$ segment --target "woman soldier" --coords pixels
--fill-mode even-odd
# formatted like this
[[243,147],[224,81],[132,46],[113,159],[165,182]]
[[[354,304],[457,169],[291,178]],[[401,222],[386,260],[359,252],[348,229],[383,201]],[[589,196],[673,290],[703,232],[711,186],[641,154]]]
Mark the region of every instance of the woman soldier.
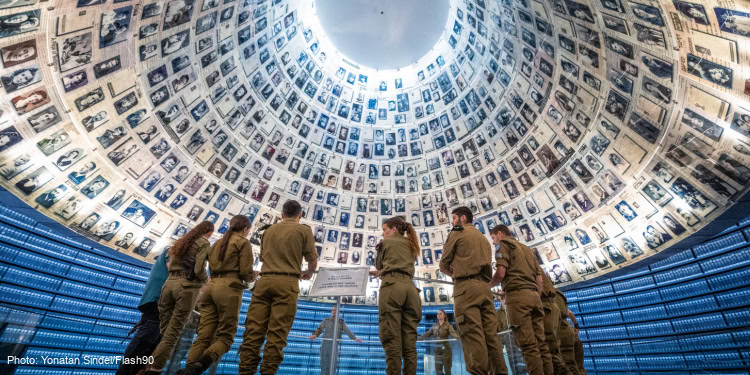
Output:
[[379,302],[379,335],[385,352],[388,375],[402,374],[402,357],[403,359],[403,374],[415,375],[417,370],[417,352],[416,348],[417,328],[422,316],[420,295],[412,281],[415,270],[414,263],[420,253],[419,240],[413,226],[399,217],[392,217],[384,222],[382,226],[384,240],[377,245],[376,271],[370,271],[370,275],[382,278]]
[[208,254],[208,260],[211,279],[203,292],[200,304],[200,322],[197,331],[197,337],[190,349],[187,358],[185,368],[178,371],[176,375],[199,375],[220,359],[230,348],[236,333],[245,282],[252,282],[255,278],[252,267],[253,263],[253,253],[249,242],[246,238],[250,230],[250,221],[247,216],[237,215],[231,219],[229,229],[220,240],[214,243]]
[[[438,322],[433,325],[430,329],[426,331],[423,335],[419,336],[419,340],[423,340],[429,337],[434,337],[438,340],[447,340],[451,338],[458,338],[458,336],[451,324],[447,320],[447,316],[445,310],[440,309],[437,314]],[[438,346],[435,351],[435,371],[436,375],[451,375],[452,359],[452,352],[450,342],[446,341],[436,343]]]
[[143,374],[161,374],[163,368],[182,333],[186,323],[197,302],[200,290],[207,278],[205,271],[205,262],[210,246],[208,239],[213,234],[214,226],[211,222],[203,221],[175,242],[169,250],[169,276],[162,289],[159,304],[161,340],[153,353],[153,363],[145,370]]

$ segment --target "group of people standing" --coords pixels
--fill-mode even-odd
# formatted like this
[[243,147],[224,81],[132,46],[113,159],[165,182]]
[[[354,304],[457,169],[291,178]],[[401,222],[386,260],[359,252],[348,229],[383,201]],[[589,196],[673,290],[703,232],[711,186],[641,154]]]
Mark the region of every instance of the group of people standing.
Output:
[[[229,230],[211,246],[208,241],[215,229],[210,222],[201,222],[156,259],[139,306],[142,315],[125,353],[125,358],[153,355],[151,365],[122,365],[116,374],[161,374],[196,304],[200,307],[200,319],[195,340],[189,350],[185,367],[177,375],[199,375],[219,361],[232,345],[238,324],[243,291],[249,282],[256,281],[246,317],[242,343],[239,349],[239,375],[275,374],[283,360],[283,351],[296,314],[300,279],[309,280],[317,267],[317,255],[313,233],[309,226],[298,223],[303,213],[299,202],[290,199],[282,207],[282,221],[265,229],[261,237],[261,272],[253,271],[253,255],[248,238],[251,223],[245,215],[232,217]],[[579,374],[575,356],[576,337],[567,321],[568,315],[575,321],[562,295],[541,270],[531,249],[513,239],[507,227],[501,225],[492,229],[497,269],[493,276],[490,243],[472,224],[472,213],[468,207],[458,207],[451,212],[454,227],[445,244],[439,270],[454,278],[455,318],[460,336],[452,328],[444,311],[438,314],[439,322],[421,337],[460,338],[468,372],[472,374],[508,374],[498,334],[498,314],[494,310],[492,286],[502,283],[507,299],[507,317],[531,375]],[[417,374],[417,327],[422,317],[420,294],[414,284],[415,260],[420,254],[419,240],[413,226],[400,217],[391,217],[382,224],[383,239],[376,247],[375,269],[370,275],[381,278],[379,298],[379,336],[385,352],[387,374]],[[436,353],[441,373],[450,374],[450,346],[443,345]],[[336,322],[328,318],[310,338],[315,339]],[[321,356],[332,349],[332,342],[321,346]],[[350,338],[360,341],[342,323]],[[302,271],[303,258],[309,265]],[[321,370],[328,369],[321,358]]]

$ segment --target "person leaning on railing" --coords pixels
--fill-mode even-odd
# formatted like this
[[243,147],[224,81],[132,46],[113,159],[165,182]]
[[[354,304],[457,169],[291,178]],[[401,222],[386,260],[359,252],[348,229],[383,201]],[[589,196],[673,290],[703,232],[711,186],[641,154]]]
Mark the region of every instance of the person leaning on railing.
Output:
[[197,336],[188,353],[185,368],[178,371],[176,375],[199,375],[219,360],[230,348],[233,343],[237,328],[245,283],[254,281],[255,275],[252,268],[253,256],[250,244],[247,238],[250,228],[250,220],[245,215],[236,215],[230,221],[230,227],[220,240],[216,241],[211,248],[208,255],[209,270],[211,279],[203,290],[200,303],[200,321],[197,331]]
[[[544,375],[545,371],[540,348],[546,345],[544,341],[544,312],[540,297],[543,288],[542,284],[541,269],[535,257],[530,249],[514,239],[508,227],[503,225],[499,225],[491,229],[490,233],[497,248],[495,255],[497,269],[490,286],[502,283],[502,288],[506,295],[508,319],[517,342],[523,353],[527,370],[530,375]],[[551,368],[548,373],[553,373]]]
[[159,304],[161,340],[153,353],[153,363],[141,374],[161,374],[164,366],[177,343],[198,299],[200,290],[207,279],[205,271],[205,262],[210,246],[208,241],[214,230],[214,224],[208,221],[203,221],[176,241],[169,250],[170,261],[168,266],[169,276],[162,289]]
[[434,337],[438,340],[445,340],[445,341],[437,343],[438,346],[435,350],[435,369],[436,375],[451,375],[452,359],[452,352],[450,343],[447,339],[459,337],[451,324],[447,320],[447,316],[445,310],[439,310],[437,315],[438,321],[433,326],[418,337],[418,340],[424,340],[429,337]]
[[467,371],[472,374],[492,374],[496,375],[508,373],[497,332],[497,321],[490,284],[492,273],[491,265],[492,249],[486,238],[473,224],[473,214],[468,207],[462,206],[452,210],[452,222],[454,226],[443,247],[443,255],[440,262],[440,271],[453,278],[455,283],[453,293],[455,317],[460,335]]
[[311,342],[320,337],[323,341],[320,347],[320,359],[321,375],[330,375],[330,366],[334,340],[340,340],[344,331],[350,339],[362,344],[362,340],[356,337],[347,326],[343,318],[338,318],[338,334],[334,335],[334,327],[337,325],[335,320],[337,309],[335,305],[332,309],[332,315],[322,321],[318,327],[310,337]]
[[379,336],[384,350],[388,375],[402,375],[402,359],[403,361],[403,375],[416,375],[417,369],[417,328],[422,316],[419,292],[413,283],[415,268],[415,261],[420,253],[418,238],[413,226],[399,217],[393,217],[386,220],[382,226],[384,239],[376,247],[376,271],[370,271],[370,275],[382,278],[378,302],[379,308]]

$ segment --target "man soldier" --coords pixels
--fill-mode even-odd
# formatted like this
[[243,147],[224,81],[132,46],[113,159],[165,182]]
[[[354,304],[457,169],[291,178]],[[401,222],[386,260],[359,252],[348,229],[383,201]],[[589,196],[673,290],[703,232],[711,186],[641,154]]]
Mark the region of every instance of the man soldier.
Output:
[[579,337],[579,326],[577,322],[576,318],[574,314],[571,310],[567,310],[567,314],[573,324],[574,328],[575,338],[574,351],[576,364],[580,375],[585,375],[587,374],[584,367],[584,357],[583,346],[581,341]]
[[310,338],[311,342],[319,337],[323,340],[320,347],[320,359],[321,375],[330,375],[330,361],[334,342],[333,341],[334,337],[340,341],[343,332],[346,332],[347,336],[358,343],[362,343],[362,340],[356,337],[350,330],[342,318],[339,318],[338,325],[338,334],[334,334],[335,320],[337,310],[335,306],[332,309],[332,316],[323,320]]
[[[299,223],[302,213],[300,204],[294,200],[289,200],[282,206],[282,221],[266,230],[261,238],[261,247],[260,258],[262,263],[261,278],[256,284],[246,318],[246,326],[239,352],[240,359],[239,374],[255,374],[261,361],[260,351],[267,337],[260,369],[260,374],[275,374],[283,359],[283,351],[296,314],[299,289],[299,279],[309,280],[317,267],[317,255],[313,233],[309,226]],[[303,257],[308,263],[307,271],[302,272],[301,266]]]
[[541,375],[545,374],[540,348],[544,344],[544,324],[543,319],[544,313],[540,297],[542,290],[542,271],[533,253],[530,249],[513,238],[508,227],[503,225],[499,225],[491,229],[491,236],[498,247],[495,254],[497,270],[492,279],[491,286],[502,283],[502,288],[506,295],[508,318],[515,338],[524,355],[527,370],[530,375]]
[[560,351],[563,359],[569,372],[574,375],[582,375],[579,371],[575,356],[575,347],[576,335],[574,330],[568,322],[568,317],[573,313],[568,309],[567,300],[563,293],[556,289],[555,298],[555,302],[558,306],[560,311],[559,317],[560,321],[559,337],[560,343]]
[[[545,345],[541,348],[546,372],[548,367],[551,365],[554,374],[561,375],[571,375],[561,356],[559,335],[560,325],[560,309],[555,300],[557,291],[548,275],[542,272],[543,288],[541,298],[544,310],[544,321]],[[544,351],[548,352],[545,355]],[[547,361],[550,361],[549,366]]]
[[440,264],[440,271],[454,279],[455,284],[453,293],[456,322],[461,333],[460,337],[466,362],[467,371],[472,375],[499,374],[505,375],[508,373],[497,333],[497,325],[492,294],[489,283],[492,275],[491,264],[491,246],[482,233],[473,226],[473,214],[468,207],[462,206],[452,210],[452,222],[454,226],[443,247],[443,254]]
[[513,344],[511,335],[506,330],[511,329],[508,321],[504,291],[501,291],[495,295],[497,299],[501,304],[500,308],[496,312],[498,323],[498,331],[501,337],[500,341],[504,348],[508,356],[510,365],[513,369],[513,374],[521,374],[525,371],[522,354],[518,346]]

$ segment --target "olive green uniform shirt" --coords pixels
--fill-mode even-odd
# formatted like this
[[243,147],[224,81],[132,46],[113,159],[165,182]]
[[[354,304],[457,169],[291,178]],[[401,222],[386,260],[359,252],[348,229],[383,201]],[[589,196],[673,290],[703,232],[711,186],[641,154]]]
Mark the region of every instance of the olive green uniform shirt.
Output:
[[382,275],[392,272],[404,273],[413,276],[415,272],[415,258],[412,251],[410,241],[404,236],[395,235],[384,239],[380,247],[376,259],[376,269],[380,270]]
[[434,323],[434,325],[420,336],[419,335],[419,339],[422,340],[428,337],[435,337],[438,339],[443,340],[451,338],[458,338],[458,335],[451,324],[445,321],[441,326],[438,321],[438,323]]
[[263,264],[261,268],[261,272],[297,274],[301,274],[302,259],[309,261],[317,259],[317,253],[315,249],[315,242],[311,227],[298,223],[293,219],[285,219],[280,222],[266,229],[261,239],[261,246],[260,259]]
[[484,235],[471,224],[463,224],[463,230],[459,231],[455,230],[451,231],[443,247],[443,255],[440,262],[440,267],[445,268],[452,269],[452,279],[463,277],[473,276],[481,274],[485,275],[488,281],[492,278],[491,263],[492,250],[488,241]]
[[537,290],[536,276],[542,274],[542,271],[535,256],[530,248],[513,239],[507,239],[501,241],[495,253],[496,264],[498,267],[502,266],[506,268],[506,273],[501,283],[502,289],[506,292],[526,289]]
[[222,241],[220,240],[214,243],[208,255],[209,269],[211,274],[229,272],[238,272],[240,280],[247,281],[251,280],[253,272],[252,266],[253,264],[253,256],[250,243],[246,238],[236,233],[231,233],[228,241],[224,261],[219,260],[220,246]]
[[207,239],[200,237],[193,242],[188,250],[181,259],[173,259],[169,262],[168,271],[182,271],[189,272],[192,270],[195,274],[195,281],[204,282],[207,280],[207,275],[205,269],[205,264],[210,248],[210,244]]

